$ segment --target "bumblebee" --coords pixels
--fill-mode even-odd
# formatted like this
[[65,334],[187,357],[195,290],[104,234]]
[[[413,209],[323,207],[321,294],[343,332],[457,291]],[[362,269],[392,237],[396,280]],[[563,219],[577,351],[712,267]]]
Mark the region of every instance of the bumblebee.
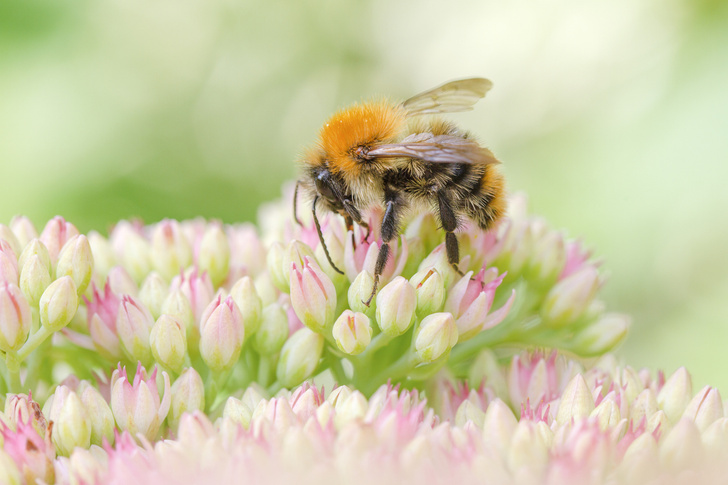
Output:
[[467,218],[484,230],[492,228],[505,212],[504,180],[497,168],[498,161],[491,152],[473,139],[472,135],[440,117],[430,115],[471,110],[493,85],[488,79],[472,78],[450,82],[416,95],[399,104],[385,101],[377,101],[355,104],[334,114],[321,129],[317,144],[306,152],[301,161],[302,177],[297,183],[294,195],[294,217],[298,223],[296,204],[299,187],[313,198],[312,211],[317,231],[329,263],[339,273],[327,252],[317,215],[317,208],[343,215],[348,230],[352,230],[355,223],[369,230],[362,218],[362,212],[378,204],[384,211],[381,226],[382,243],[375,266],[374,285],[369,299],[364,303],[368,306],[376,293],[380,277],[390,254],[390,243],[398,236],[403,213],[407,208],[430,210],[436,214],[444,231],[448,261],[458,273],[463,274],[459,269],[459,248],[455,230]]

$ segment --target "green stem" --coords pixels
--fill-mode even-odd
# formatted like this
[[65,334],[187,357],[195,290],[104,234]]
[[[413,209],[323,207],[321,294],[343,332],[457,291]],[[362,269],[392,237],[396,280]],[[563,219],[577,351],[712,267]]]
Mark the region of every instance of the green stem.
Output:
[[366,382],[359,382],[363,392],[368,395],[375,391],[380,385],[388,380],[397,381],[407,376],[419,363],[415,353],[410,351],[405,353],[396,361],[386,368],[366,380]]
[[8,351],[5,357],[5,362],[7,370],[7,380],[9,389],[11,393],[21,393],[20,368],[20,361],[16,352]]
[[338,386],[347,384],[351,380],[347,376],[342,364],[342,360],[335,357],[332,361],[330,368],[333,374]]
[[21,348],[17,352],[17,357],[19,362],[21,362],[34,350],[41,344],[50,336],[53,334],[53,331],[48,330],[47,327],[40,327],[38,331],[32,334]]

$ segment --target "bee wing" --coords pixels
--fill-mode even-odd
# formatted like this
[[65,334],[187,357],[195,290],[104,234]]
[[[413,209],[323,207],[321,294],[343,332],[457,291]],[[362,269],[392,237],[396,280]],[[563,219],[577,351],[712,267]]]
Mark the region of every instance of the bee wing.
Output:
[[470,78],[450,82],[416,95],[405,101],[402,105],[410,116],[465,111],[471,110],[474,104],[486,94],[492,86],[492,82],[483,78]]
[[491,151],[481,146],[473,140],[449,135],[434,135],[430,133],[417,133],[407,137],[399,143],[379,145],[368,151],[367,156],[375,158],[391,158],[408,157],[434,163],[455,163],[484,164],[499,163]]

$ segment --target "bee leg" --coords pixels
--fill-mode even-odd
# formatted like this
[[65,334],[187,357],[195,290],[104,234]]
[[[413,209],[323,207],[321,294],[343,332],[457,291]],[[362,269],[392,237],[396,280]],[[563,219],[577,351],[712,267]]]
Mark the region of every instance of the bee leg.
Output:
[[398,222],[397,219],[397,213],[396,194],[391,193],[386,195],[386,207],[381,226],[382,243],[375,266],[374,283],[371,293],[367,301],[362,302],[367,306],[369,306],[377,291],[380,278],[389,257],[390,251],[390,243],[397,235]]
[[367,230],[366,236],[364,238],[366,241],[369,237],[370,233],[370,228],[368,224],[362,220],[361,214],[357,208],[355,207],[350,199],[345,199],[342,201],[345,210],[349,217],[348,221],[349,220],[354,222]]
[[457,227],[457,218],[453,209],[451,202],[443,192],[438,192],[438,203],[440,220],[443,228],[446,232],[445,239],[448,261],[453,268],[461,277],[465,275],[459,268],[459,247],[457,238],[454,232]]
[[353,230],[354,229],[353,224],[354,223],[352,218],[347,212],[344,217],[346,226],[347,232],[351,232],[351,239],[352,241],[353,249],[356,249],[356,242]]
[[296,181],[296,183],[293,196],[293,214],[295,222],[300,226],[302,226],[302,224],[297,215],[297,208],[298,192],[301,181]]
[[345,273],[339,269],[333,262],[330,255],[324,239],[322,231],[316,212],[316,204],[318,200],[318,195],[314,199],[312,207],[312,212],[314,221],[317,231],[318,236],[326,257],[329,263],[334,270],[338,273],[343,275]]

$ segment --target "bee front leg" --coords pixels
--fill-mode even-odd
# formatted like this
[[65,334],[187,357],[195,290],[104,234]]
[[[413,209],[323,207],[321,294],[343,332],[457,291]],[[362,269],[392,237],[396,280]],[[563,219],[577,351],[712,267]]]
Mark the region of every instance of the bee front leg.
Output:
[[370,228],[368,224],[362,220],[361,214],[350,199],[345,199],[342,203],[346,212],[348,216],[347,221],[347,230],[353,230],[353,226],[349,227],[351,221],[356,222],[359,226],[364,227],[367,231],[366,235],[364,239],[368,239],[370,234]]
[[453,209],[451,201],[444,192],[438,192],[438,205],[441,224],[446,233],[445,239],[448,261],[453,268],[461,277],[465,275],[459,268],[459,247],[457,238],[454,232],[457,227],[457,218]]
[[386,207],[381,226],[382,242],[375,266],[374,283],[371,294],[367,301],[362,302],[367,306],[369,306],[377,291],[380,278],[389,257],[390,251],[390,242],[397,236],[398,230],[398,216],[399,209],[395,194],[389,194],[386,198]]

